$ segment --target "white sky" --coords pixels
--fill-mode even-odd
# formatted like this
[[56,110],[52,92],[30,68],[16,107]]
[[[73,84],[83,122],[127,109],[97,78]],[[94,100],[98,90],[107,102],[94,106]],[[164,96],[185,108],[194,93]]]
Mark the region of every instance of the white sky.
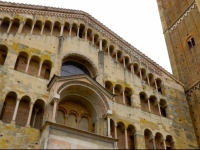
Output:
[[[12,0],[9,2],[25,3],[29,4],[42,5],[65,8],[70,9],[75,9],[84,11],[88,13],[105,25],[125,40],[142,52],[146,55],[165,69],[171,73],[171,69],[164,37],[161,24],[158,10],[156,0]],[[3,1],[9,1],[5,0]]]

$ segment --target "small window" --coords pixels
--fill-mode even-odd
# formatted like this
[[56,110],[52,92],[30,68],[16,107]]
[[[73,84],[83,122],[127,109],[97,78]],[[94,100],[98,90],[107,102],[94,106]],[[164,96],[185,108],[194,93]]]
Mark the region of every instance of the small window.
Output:
[[195,42],[194,38],[189,38],[187,42],[189,49],[193,48],[195,46]]

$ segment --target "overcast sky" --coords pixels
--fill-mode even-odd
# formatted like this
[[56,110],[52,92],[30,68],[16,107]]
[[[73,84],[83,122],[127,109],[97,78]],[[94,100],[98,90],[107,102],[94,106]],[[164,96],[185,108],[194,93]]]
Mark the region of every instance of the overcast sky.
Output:
[[117,34],[132,45],[142,52],[161,66],[165,69],[171,73],[171,69],[170,65],[166,46],[163,34],[158,10],[156,0],[12,0],[9,2],[25,3],[29,4],[42,5],[71,9],[75,9],[84,11],[88,13],[94,17]]

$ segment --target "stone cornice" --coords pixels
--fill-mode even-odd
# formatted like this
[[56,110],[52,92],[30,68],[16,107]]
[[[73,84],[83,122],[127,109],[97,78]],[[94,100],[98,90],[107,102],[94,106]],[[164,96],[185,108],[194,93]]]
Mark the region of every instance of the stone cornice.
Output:
[[0,1],[0,11],[6,12],[19,13],[30,14],[35,15],[52,16],[64,18],[82,19],[83,20],[89,25],[90,25],[95,28],[100,32],[106,37],[107,37],[114,43],[120,47],[121,49],[137,58],[142,62],[143,62],[148,65],[149,68],[153,69],[155,73],[161,76],[163,72],[164,73],[173,79],[178,83],[184,86],[180,81],[179,81],[171,74],[148,57],[133,46],[127,42],[118,35],[116,34],[111,30],[93,17],[87,13],[79,10],[75,10],[59,8],[44,6],[32,5],[16,3],[6,2]]

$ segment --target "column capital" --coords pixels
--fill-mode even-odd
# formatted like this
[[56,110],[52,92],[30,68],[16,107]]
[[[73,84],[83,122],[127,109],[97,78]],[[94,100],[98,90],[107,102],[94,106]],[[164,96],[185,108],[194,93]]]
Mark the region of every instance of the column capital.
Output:
[[81,119],[79,116],[76,120],[78,124],[81,120]]

